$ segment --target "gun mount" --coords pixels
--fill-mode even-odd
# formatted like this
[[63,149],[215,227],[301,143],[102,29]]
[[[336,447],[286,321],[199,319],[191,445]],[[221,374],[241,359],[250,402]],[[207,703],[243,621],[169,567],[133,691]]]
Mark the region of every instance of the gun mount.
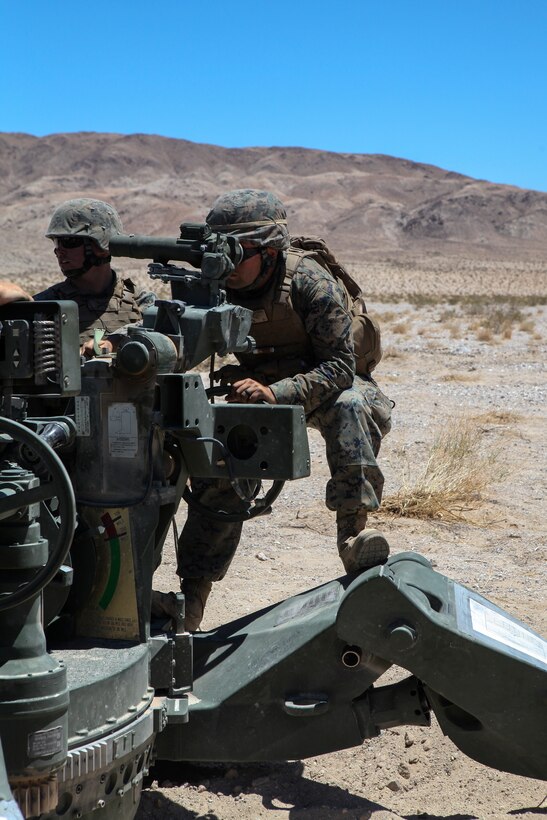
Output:
[[[163,267],[172,259],[199,265],[208,253],[220,253],[219,276],[167,270],[173,293],[122,339],[116,354],[79,363],[77,314],[73,303],[17,303],[0,310],[0,376],[2,407],[0,422],[0,653],[0,806],[9,819],[74,817],[130,820],[136,811],[143,778],[153,761],[227,761],[296,759],[357,745],[386,728],[406,724],[427,726],[433,710],[446,734],[468,755],[487,766],[547,780],[546,708],[547,641],[491,603],[433,570],[428,561],[412,552],[393,556],[385,566],[333,581],[208,632],[188,634],[183,629],[183,597],[179,599],[181,616],[170,632],[150,621],[152,577],[189,477],[221,477],[251,483],[264,478],[280,481],[307,475],[310,463],[302,408],[211,404],[199,375],[186,371],[187,364],[218,349],[235,349],[246,337],[251,319],[243,313],[230,320],[210,323],[208,315],[225,306],[221,284],[238,257],[238,248],[196,229],[196,237],[167,241],[118,238],[117,251],[146,254]],[[389,686],[376,683],[393,663],[409,671],[410,676]],[[181,321],[199,310],[199,325]]]

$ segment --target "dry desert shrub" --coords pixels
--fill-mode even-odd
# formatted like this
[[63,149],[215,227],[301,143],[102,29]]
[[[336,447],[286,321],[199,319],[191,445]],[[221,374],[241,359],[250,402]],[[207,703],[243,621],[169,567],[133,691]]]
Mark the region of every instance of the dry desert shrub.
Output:
[[396,318],[397,314],[394,311],[389,310],[381,312],[375,312],[375,317],[381,324],[390,323]]
[[474,373],[450,372],[440,376],[440,380],[446,382],[472,382],[477,380],[478,374]]
[[408,321],[401,320],[391,327],[391,332],[402,335],[407,333],[410,329],[410,325]]
[[382,360],[398,358],[404,358],[404,355],[401,350],[396,347],[392,346],[387,346],[383,351]]
[[487,327],[480,326],[476,331],[476,337],[478,341],[493,341],[493,334],[491,328]]
[[492,341],[496,336],[502,339],[510,339],[515,329],[529,333],[534,331],[535,325],[533,320],[525,316],[519,306],[514,300],[505,304],[500,304],[495,301],[488,303],[482,299],[473,301],[467,301],[465,307],[468,315],[474,319],[469,323],[469,329],[475,331],[477,339],[484,341]]
[[412,484],[406,478],[399,491],[383,500],[379,513],[408,517],[446,521],[456,521],[469,520],[466,514],[478,507],[483,500],[486,492],[492,484],[502,479],[505,471],[500,459],[502,451],[498,448],[486,448],[482,441],[482,430],[474,419],[460,419],[449,424],[435,437],[423,474]]
[[461,309],[462,313],[482,312],[486,309],[498,306],[505,310],[509,306],[511,310],[515,311],[528,307],[535,307],[547,304],[547,295],[538,293],[517,295],[513,294],[509,296],[505,293],[481,294],[443,294],[439,292],[434,294],[399,294],[397,298],[390,296],[390,302],[407,301],[417,307],[433,306],[444,303]]
[[461,338],[462,334],[461,324],[456,319],[452,319],[444,323],[444,327],[449,331],[450,337],[454,339]]
[[502,425],[516,423],[520,418],[519,414],[512,411],[504,410],[497,410],[488,411],[472,417],[474,421],[480,424],[495,424]]

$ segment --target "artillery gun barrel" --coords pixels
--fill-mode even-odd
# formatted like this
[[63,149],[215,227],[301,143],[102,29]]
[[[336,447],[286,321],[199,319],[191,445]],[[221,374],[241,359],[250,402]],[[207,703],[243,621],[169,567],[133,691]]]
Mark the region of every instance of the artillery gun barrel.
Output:
[[110,238],[109,246],[111,255],[115,257],[127,257],[139,259],[147,259],[164,264],[170,261],[179,261],[188,263],[195,267],[200,267],[205,249],[201,241],[194,239],[180,239],[169,237],[160,237],[140,235],[120,235]]
[[159,237],[133,234],[115,236],[110,239],[109,245],[112,256],[123,256],[132,258],[153,260],[153,262],[165,265],[169,262],[185,262],[197,268],[203,267],[206,258],[208,269],[213,264],[217,272],[221,271],[226,274],[242,261],[243,249],[235,236],[212,231],[208,224],[181,223],[179,237]]

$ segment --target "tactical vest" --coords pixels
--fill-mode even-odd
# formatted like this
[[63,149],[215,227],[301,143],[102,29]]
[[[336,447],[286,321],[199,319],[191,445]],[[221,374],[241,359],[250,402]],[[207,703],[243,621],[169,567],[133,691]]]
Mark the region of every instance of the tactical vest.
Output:
[[257,373],[267,381],[274,381],[309,369],[313,360],[313,348],[302,321],[293,307],[290,293],[294,269],[279,270],[265,291],[254,297],[246,294],[244,298],[236,292],[231,292],[229,298],[240,303],[254,312],[250,333],[257,344],[253,353],[237,354],[238,361],[245,367]]
[[343,266],[338,263],[322,239],[315,237],[293,237],[286,255],[284,275],[276,280],[267,291],[254,299],[245,298],[244,306],[253,310],[253,319],[250,334],[256,341],[256,349],[253,353],[236,355],[243,366],[258,373],[270,382],[282,378],[292,376],[313,366],[313,348],[303,323],[293,307],[291,297],[291,285],[294,274],[305,260],[312,259],[335,278],[344,295],[345,306],[352,317],[352,330],[357,374],[370,374],[381,358],[381,342],[379,324],[368,314],[360,288]]
[[95,329],[104,329],[106,334],[115,332],[125,325],[140,321],[141,317],[141,312],[135,297],[135,286],[131,279],[120,279],[114,272],[115,280],[114,288],[103,294],[84,294],[68,280],[62,282],[49,288],[38,295],[38,300],[70,300],[76,302],[79,312],[79,328],[81,345],[93,338]]

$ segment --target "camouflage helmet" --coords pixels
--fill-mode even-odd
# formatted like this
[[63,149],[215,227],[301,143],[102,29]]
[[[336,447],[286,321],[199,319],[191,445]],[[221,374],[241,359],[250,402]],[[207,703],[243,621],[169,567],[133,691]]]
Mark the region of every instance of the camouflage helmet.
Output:
[[217,198],[206,218],[207,224],[216,231],[237,235],[238,241],[247,243],[252,247],[267,247],[279,250],[286,250],[290,244],[290,237],[287,227],[287,217],[285,208],[276,195],[271,192],[251,189],[238,189],[224,194]]
[[78,198],[63,202],[54,210],[45,237],[52,238],[67,236],[78,236],[87,237],[96,241],[103,250],[108,250],[110,237],[116,235],[120,235],[123,231],[121,220],[116,210],[110,205],[100,200],[84,198]]

